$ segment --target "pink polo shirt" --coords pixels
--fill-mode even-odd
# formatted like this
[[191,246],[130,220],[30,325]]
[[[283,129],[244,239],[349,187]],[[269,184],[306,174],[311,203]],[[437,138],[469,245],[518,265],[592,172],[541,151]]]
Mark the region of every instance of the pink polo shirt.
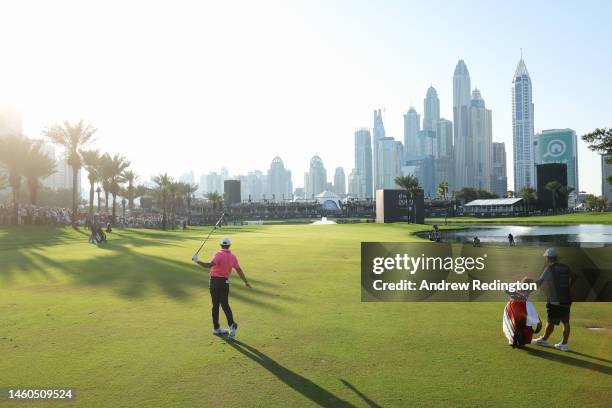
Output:
[[237,258],[229,249],[220,249],[214,256],[211,262],[215,264],[211,269],[209,273],[210,276],[218,277],[229,278],[233,268],[240,268]]

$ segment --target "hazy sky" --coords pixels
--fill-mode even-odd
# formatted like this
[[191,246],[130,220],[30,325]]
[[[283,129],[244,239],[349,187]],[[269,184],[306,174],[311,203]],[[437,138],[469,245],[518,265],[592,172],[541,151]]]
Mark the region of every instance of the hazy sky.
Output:
[[[512,185],[511,79],[522,49],[533,83],[536,130],[571,127],[580,135],[597,127],[612,126],[612,31],[609,19],[612,9],[611,2],[409,1],[257,1],[238,2],[8,1],[0,2],[0,101],[14,104],[23,112],[24,130],[30,136],[38,136],[43,127],[57,120],[85,118],[99,127],[97,147],[125,154],[142,177],[165,171],[177,176],[192,168],[197,175],[227,166],[233,176],[257,169],[266,171],[273,157],[279,155],[293,172],[294,186],[303,185],[303,175],[313,154],[321,155],[331,180],[335,166],[344,166],[347,175],[353,166],[353,129],[372,125],[372,109],[385,107],[385,125],[389,135],[403,138],[402,114],[413,104],[422,115],[425,90],[432,83],[440,96],[442,116],[452,120],[452,74],[458,58],[465,59],[474,86],[480,88],[488,108],[493,109],[493,140],[506,142],[510,189]],[[580,189],[600,194],[600,160],[580,142],[579,151]]]

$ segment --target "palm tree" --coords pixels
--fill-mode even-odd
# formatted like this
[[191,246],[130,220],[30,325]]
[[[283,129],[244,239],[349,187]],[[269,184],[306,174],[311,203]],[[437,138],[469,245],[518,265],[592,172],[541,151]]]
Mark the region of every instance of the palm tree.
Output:
[[126,203],[128,202],[129,192],[127,187],[121,186],[119,189],[118,195],[121,199],[122,211],[122,215],[123,223],[125,223],[126,215]]
[[112,196],[112,218],[113,226],[116,222],[116,198],[120,191],[120,184],[124,182],[122,175],[124,171],[131,163],[118,153],[113,156],[108,156],[106,164],[106,171],[108,190]]
[[446,194],[448,193],[449,189],[449,185],[447,181],[441,181],[438,185],[437,193],[444,199],[446,199]]
[[16,224],[18,220],[18,198],[24,169],[24,165],[30,151],[31,145],[31,140],[18,135],[8,135],[0,139],[0,162],[2,162],[8,175],[8,183],[11,187],[13,195],[13,219]]
[[596,208],[598,203],[597,202],[598,200],[596,196],[592,194],[588,194],[585,198],[585,203],[587,207],[587,209],[592,210]]
[[175,228],[176,214],[177,209],[180,205],[180,193],[181,187],[179,182],[172,181],[168,186],[169,202],[169,208],[171,225],[174,230],[174,226]]
[[135,194],[135,183],[138,177],[134,171],[130,170],[125,170],[122,175],[124,180],[128,183],[127,190],[128,207],[131,211],[133,209]]
[[416,176],[408,175],[406,176],[399,176],[394,179],[395,184],[401,187],[405,190],[408,197],[410,199],[413,210],[414,220],[416,223],[416,209],[414,203],[414,199],[421,189],[418,178]]
[[[99,182],[101,177],[100,173],[101,163],[101,156],[99,150],[87,150],[82,152],[83,164],[88,174],[88,181],[90,182],[89,203],[89,216],[90,220],[93,220],[94,208],[94,203],[95,183]],[[98,209],[99,207],[99,194],[98,196]]]
[[508,191],[507,192],[507,197],[509,198],[513,198],[515,196],[515,192],[510,190]]
[[560,193],[560,196],[564,199],[566,204],[567,204],[569,199],[569,195],[574,191],[574,188],[567,186],[562,186],[559,193]]
[[526,204],[525,207],[526,211],[530,210],[536,205],[538,198],[536,190],[530,187],[524,187],[515,195],[519,198],[522,198]]
[[172,177],[168,176],[168,174],[164,173],[153,177],[152,181],[157,185],[154,191],[161,206],[162,210],[162,228],[166,230],[167,224],[167,211],[169,195],[169,185],[173,182]]
[[207,197],[208,201],[212,203],[213,211],[213,213],[216,213],[217,208],[222,209],[223,207],[223,196],[217,192],[215,191],[216,192],[211,192],[206,194],[206,199]]
[[105,212],[108,213],[109,205],[110,200],[109,199],[112,187],[111,186],[111,177],[113,170],[111,160],[112,162],[112,157],[107,153],[106,153],[100,157],[100,165],[98,171],[102,188],[104,192],[105,202]]
[[138,184],[134,189],[133,196],[134,199],[143,197],[152,193],[150,188],[142,184]]
[[186,200],[187,212],[187,225],[191,224],[190,223],[191,207],[191,201],[193,197],[193,196],[198,189],[198,185],[196,184],[185,183],[184,186],[184,191]]
[[556,201],[560,192],[561,188],[563,187],[561,183],[557,181],[549,181],[545,186],[545,188],[551,192],[552,198],[553,208],[553,212],[556,212]]
[[603,195],[597,198],[597,208],[598,206],[601,212],[605,212],[608,204],[608,200],[607,196]]
[[[441,181],[438,185],[438,194],[444,199],[442,200],[446,200],[446,196],[449,190],[449,185],[447,181]],[[448,212],[448,205],[446,205],[445,220],[445,224],[447,224]]]
[[84,147],[93,141],[95,133],[97,129],[90,124],[86,124],[81,120],[73,125],[66,121],[61,124],[54,125],[44,130],[43,133],[48,139],[54,143],[65,147],[67,156],[68,162],[72,169],[72,179],[73,183],[72,188],[72,225],[76,225],[77,217],[77,202],[78,180],[77,176],[82,164],[81,152]]
[[37,201],[38,190],[40,185],[40,179],[48,177],[55,172],[55,160],[41,150],[43,146],[41,141],[35,141],[37,142],[32,142],[26,159],[23,168],[23,175],[26,179],[30,197],[30,204],[35,205]]

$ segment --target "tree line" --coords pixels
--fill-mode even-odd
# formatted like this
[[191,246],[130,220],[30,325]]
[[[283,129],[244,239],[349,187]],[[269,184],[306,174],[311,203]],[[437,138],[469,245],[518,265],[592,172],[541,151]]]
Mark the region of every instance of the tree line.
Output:
[[[30,204],[36,205],[43,180],[56,172],[56,162],[44,149],[45,140],[64,148],[66,161],[72,172],[71,205],[71,223],[76,226],[79,216],[78,208],[81,203],[79,197],[78,174],[83,168],[86,172],[89,184],[88,217],[92,221],[95,213],[93,200],[97,193],[97,211],[101,212],[101,202],[104,201],[104,209],[108,214],[110,202],[111,212],[111,219],[114,225],[117,219],[117,197],[124,199],[130,210],[134,208],[134,199],[146,196],[152,196],[162,212],[162,224],[165,229],[169,223],[174,223],[178,213],[187,214],[188,222],[192,200],[197,189],[198,185],[176,181],[165,173],[152,178],[155,187],[150,188],[142,184],[137,184],[139,177],[130,167],[131,163],[121,154],[102,153],[99,149],[89,148],[95,140],[97,129],[81,120],[75,123],[66,121],[49,127],[44,130],[42,140],[32,139],[18,135],[8,135],[0,138],[0,190],[10,186],[12,197],[13,221],[17,222],[22,189],[27,188]],[[209,193],[208,197],[215,207],[222,205],[223,198],[217,193]],[[105,195],[103,201],[99,194]]]

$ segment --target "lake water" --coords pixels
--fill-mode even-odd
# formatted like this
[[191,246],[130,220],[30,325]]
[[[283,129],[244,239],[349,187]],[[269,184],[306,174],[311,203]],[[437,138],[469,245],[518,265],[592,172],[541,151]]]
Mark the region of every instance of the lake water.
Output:
[[[612,225],[588,224],[580,224],[576,225],[536,226],[518,226],[513,225],[501,226],[494,226],[484,225],[470,226],[463,230],[441,231],[443,242],[472,242],[475,235],[484,243],[508,244],[508,233],[513,234],[515,241],[518,245],[540,245],[553,244],[561,246],[612,246]],[[427,237],[427,234],[419,234],[423,237]]]

